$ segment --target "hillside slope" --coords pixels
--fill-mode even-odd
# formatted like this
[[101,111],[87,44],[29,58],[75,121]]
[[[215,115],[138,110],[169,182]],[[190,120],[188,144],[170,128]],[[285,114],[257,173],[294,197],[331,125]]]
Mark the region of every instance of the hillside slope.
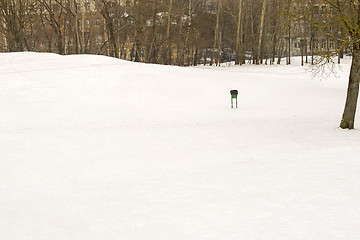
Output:
[[[359,131],[345,131],[338,128],[345,99],[349,63],[345,61],[338,77],[319,81],[303,68],[296,66],[276,66],[208,67],[186,68],[140,64],[99,56],[63,56],[35,53],[10,53],[0,55],[0,239],[13,240],[37,240],[42,239],[63,240],[192,239],[225,239],[284,240],[295,239],[332,240],[336,239],[356,240],[360,239],[360,135]],[[239,109],[230,109],[230,89],[239,90]]]

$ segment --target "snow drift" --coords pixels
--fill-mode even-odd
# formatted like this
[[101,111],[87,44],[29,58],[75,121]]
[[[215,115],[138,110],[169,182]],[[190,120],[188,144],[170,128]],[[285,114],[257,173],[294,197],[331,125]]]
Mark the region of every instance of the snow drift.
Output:
[[[359,145],[360,135],[358,131],[345,131],[338,128],[344,104],[349,70],[349,59],[345,60],[338,76],[320,81],[299,65],[185,68],[134,63],[98,56],[59,56],[54,54],[26,53],[1,53],[0,61],[0,239],[12,240],[135,239],[228,239],[284,240],[295,239],[335,239],[358,240],[360,236],[360,150]],[[239,90],[239,109],[230,109],[230,89]]]

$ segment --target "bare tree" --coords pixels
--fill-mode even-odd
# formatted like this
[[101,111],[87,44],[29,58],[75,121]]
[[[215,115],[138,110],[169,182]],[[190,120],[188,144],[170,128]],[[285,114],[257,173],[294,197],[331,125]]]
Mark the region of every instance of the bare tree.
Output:
[[[221,13],[222,5],[222,0],[218,0],[217,12],[216,19],[215,32],[214,37],[213,48],[211,60],[210,65],[212,65],[214,61],[215,55],[216,50],[217,52],[220,50],[215,48],[218,44],[219,26],[220,17]],[[222,54],[221,53],[217,53],[220,54]]]
[[[53,31],[56,37],[56,41],[57,51],[60,55],[65,53],[64,46],[64,26],[65,22],[63,21],[64,13],[63,9],[58,6],[56,1],[54,0],[35,0],[38,4],[40,12],[40,18],[44,19],[48,24]],[[48,30],[46,29],[46,25],[45,24],[45,30]]]
[[171,64],[171,59],[172,51],[171,44],[172,44],[170,32],[171,28],[172,18],[172,14],[173,0],[169,0],[169,4],[167,14],[167,21],[166,38],[167,44],[166,44],[164,56],[164,63],[167,65]]
[[[352,51],[352,61],[350,74],[346,101],[344,110],[340,126],[341,128],[346,129],[344,128],[353,129],[354,128],[355,116],[357,105],[359,92],[360,72],[360,41],[359,43],[360,35],[360,6],[358,1],[352,0],[345,0],[341,1],[337,0],[327,0],[326,2],[335,10],[331,13],[337,16],[339,22],[334,24],[339,24],[346,32],[347,39],[342,41],[349,43],[351,47]],[[329,37],[337,37],[328,34]]]
[[261,47],[263,38],[264,26],[265,13],[266,9],[266,4],[267,0],[263,0],[262,10],[261,13],[261,17],[259,31],[258,47],[257,52],[256,64],[258,64],[260,63],[259,59],[260,60]]
[[116,30],[114,24],[114,20],[112,11],[115,7],[116,10],[116,3],[107,1],[105,0],[98,0],[96,5],[102,16],[105,20],[106,29],[108,42],[111,46],[111,53],[109,50],[109,55],[116,57],[119,51],[118,48],[116,41]]
[[8,51],[19,51],[30,50],[27,38],[28,34],[27,30],[31,27],[30,18],[31,12],[34,7],[32,2],[23,0],[0,0],[0,30],[5,37],[7,45],[6,47]]
[[[325,50],[319,51],[318,53],[322,58],[315,64],[322,66],[330,61],[341,51],[348,46],[351,50],[352,54],[352,60],[345,106],[340,125],[341,128],[346,129],[354,129],[355,117],[357,106],[359,92],[360,74],[360,6],[358,1],[352,0],[325,0],[326,5],[321,9],[311,3],[313,14],[311,14],[310,24],[317,30],[319,37],[323,36],[327,39],[333,40],[338,42],[338,48],[334,50],[330,50],[328,46],[325,46]],[[335,29],[343,31],[342,33],[331,31]],[[320,11],[321,16],[318,16]],[[313,51],[314,46],[311,46]],[[316,31],[312,31],[313,34]]]
[[241,25],[242,27],[241,21],[242,17],[243,1],[244,0],[239,0],[238,3],[238,12],[237,25],[236,38],[236,42],[235,53],[236,55],[235,60],[235,65],[242,64],[241,53],[241,44],[242,30]]

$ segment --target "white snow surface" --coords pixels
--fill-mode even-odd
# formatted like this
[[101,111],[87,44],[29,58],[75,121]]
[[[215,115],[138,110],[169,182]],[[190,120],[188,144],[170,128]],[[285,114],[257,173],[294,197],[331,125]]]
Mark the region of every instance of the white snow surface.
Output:
[[[360,132],[338,129],[344,105],[351,59],[345,59],[336,77],[322,79],[315,77],[300,64],[267,66],[198,67],[186,68],[135,63],[101,56],[64,56],[42,53],[0,53],[0,240],[131,240],[206,240],[296,240],[356,240],[360,239]],[[230,109],[230,89],[239,90],[238,109]]]

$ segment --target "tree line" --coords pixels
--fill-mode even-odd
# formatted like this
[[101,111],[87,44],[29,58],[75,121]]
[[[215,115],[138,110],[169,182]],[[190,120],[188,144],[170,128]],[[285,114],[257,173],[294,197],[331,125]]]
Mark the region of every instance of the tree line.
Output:
[[[288,0],[97,0],[93,1],[75,0],[1,0],[0,5],[0,32],[3,37],[0,47],[3,51],[47,51],[62,54],[102,54],[141,62],[178,65],[216,64],[220,61],[227,61],[232,60],[239,64],[243,64],[247,61],[256,64],[264,63],[269,64],[280,63],[282,57],[288,57],[288,63],[293,52],[308,56],[311,50],[313,55],[317,51],[322,51],[326,50],[324,43],[317,43],[315,39],[322,39],[320,30],[309,23],[310,17],[324,18],[323,14],[319,14],[325,1],[305,0],[300,1]],[[340,47],[326,42],[328,50]],[[95,25],[101,25],[103,30],[99,30]],[[305,5],[307,10],[301,14]]]

